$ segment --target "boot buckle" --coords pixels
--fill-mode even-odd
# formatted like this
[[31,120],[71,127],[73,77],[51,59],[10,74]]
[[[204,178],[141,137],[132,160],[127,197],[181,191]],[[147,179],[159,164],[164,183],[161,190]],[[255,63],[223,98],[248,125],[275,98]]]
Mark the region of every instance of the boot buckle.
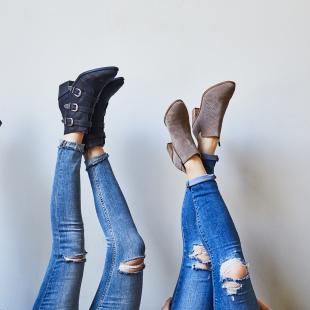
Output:
[[77,112],[79,107],[77,103],[71,103],[71,111],[73,112]]
[[79,108],[78,104],[76,103],[66,103],[65,105],[64,103],[64,108],[67,109],[68,109],[73,112],[77,112]]
[[63,122],[64,122],[65,125],[69,127],[73,126],[73,118],[64,118]]
[[72,89],[72,94],[77,97],[80,97],[82,93],[81,89],[75,87],[73,88]]

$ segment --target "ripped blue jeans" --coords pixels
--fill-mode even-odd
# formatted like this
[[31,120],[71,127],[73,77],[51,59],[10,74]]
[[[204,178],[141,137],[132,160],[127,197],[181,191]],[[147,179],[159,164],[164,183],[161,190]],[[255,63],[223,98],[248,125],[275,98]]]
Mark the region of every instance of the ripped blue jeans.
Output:
[[106,238],[107,244],[107,250],[104,269],[102,277],[94,299],[90,309],[114,309],[135,310],[139,309],[142,291],[145,245],[136,228],[124,197],[114,175],[108,159],[108,154],[104,154],[86,161],[86,166],[93,191],[97,215]]
[[[81,213],[80,190],[80,167],[84,146],[72,142],[62,141],[59,146],[52,193],[51,202],[51,215],[53,242],[49,264],[33,309],[52,310],[58,309],[67,310],[77,310],[79,306],[79,297],[85,261],[86,252],[84,246],[84,228]],[[107,153],[85,161],[93,191],[96,209],[99,220],[107,241],[107,250],[105,264],[102,277],[97,291],[90,309],[114,309],[135,310],[139,308],[141,296],[144,264],[144,243],[137,231],[124,198],[109,163]]]
[[170,310],[189,310],[193,309],[206,310],[233,310],[255,310],[259,309],[248,271],[248,267],[244,259],[238,234],[231,217],[218,189],[214,174],[214,167],[218,158],[214,155],[203,155],[202,160],[208,174],[198,178],[190,180],[187,184],[182,210],[183,257],[178,280],[175,288]]

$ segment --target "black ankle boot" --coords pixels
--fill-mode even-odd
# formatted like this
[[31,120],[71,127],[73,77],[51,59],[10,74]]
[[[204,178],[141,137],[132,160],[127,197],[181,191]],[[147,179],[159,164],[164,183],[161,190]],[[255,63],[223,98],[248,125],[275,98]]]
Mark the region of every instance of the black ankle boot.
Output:
[[104,122],[104,118],[108,104],[110,99],[121,87],[124,83],[124,78],[118,77],[109,82],[102,90],[98,98],[96,103],[92,120],[92,125],[88,132],[84,137],[83,144],[85,144],[85,150],[96,146],[103,146],[105,143]]
[[104,67],[102,68],[95,69],[81,73],[75,81],[67,81],[59,86],[59,93],[58,97],[59,105],[63,118],[62,122],[64,123],[64,134],[78,132],[87,133],[92,124],[91,120],[97,98],[100,92],[105,85],[116,76],[118,69],[117,67]]

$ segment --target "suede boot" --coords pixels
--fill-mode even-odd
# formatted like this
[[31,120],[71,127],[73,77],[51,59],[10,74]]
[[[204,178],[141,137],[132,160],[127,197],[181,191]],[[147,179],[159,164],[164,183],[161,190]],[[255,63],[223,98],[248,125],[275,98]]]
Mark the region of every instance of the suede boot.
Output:
[[87,134],[85,135],[83,140],[83,144],[85,144],[85,150],[96,146],[104,146],[105,142],[105,138],[106,136],[104,130],[104,119],[109,101],[112,96],[121,88],[124,83],[124,77],[118,77],[108,82],[101,91],[96,102],[93,116],[92,121],[92,125],[89,130]]
[[188,112],[186,106],[182,100],[177,100],[171,104],[166,113],[164,118],[164,122],[168,129],[171,139],[172,143],[167,143],[167,149],[170,156],[173,162],[178,169],[185,171],[184,165],[191,157],[195,155],[199,155],[199,151],[197,149],[194,141],[192,137],[190,128]]
[[59,107],[63,117],[62,121],[64,124],[64,134],[75,132],[81,132],[85,134],[87,133],[92,124],[92,117],[96,101],[99,94],[103,87],[111,80],[115,77],[118,71],[118,67],[104,67],[84,72],[78,76],[78,78],[74,81],[67,81],[59,86],[59,96],[58,94]]
[[199,133],[203,138],[210,137],[215,137],[220,138],[220,136],[224,115],[230,100],[234,92],[235,88],[235,83],[232,81],[226,81],[215,85],[211,87],[205,91],[202,97],[201,104],[200,108],[193,109],[192,118],[192,127],[194,136],[198,139]]

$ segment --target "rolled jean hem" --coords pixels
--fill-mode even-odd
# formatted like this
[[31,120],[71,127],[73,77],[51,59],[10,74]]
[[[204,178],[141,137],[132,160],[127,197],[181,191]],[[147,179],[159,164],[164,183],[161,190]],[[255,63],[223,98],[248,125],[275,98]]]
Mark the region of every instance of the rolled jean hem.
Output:
[[87,171],[90,167],[94,166],[99,163],[107,159],[108,159],[109,156],[108,153],[104,153],[98,156],[92,157],[91,159],[87,160],[85,160],[86,169]]
[[208,181],[215,180],[216,176],[213,174],[206,174],[189,180],[186,182],[186,186],[189,187]]
[[202,153],[201,155],[204,160],[209,160],[216,161],[216,163],[219,159],[220,158],[216,155],[211,155],[206,153]]
[[58,148],[62,148],[74,150],[79,152],[83,154],[84,154],[84,149],[85,145],[83,144],[79,144],[75,142],[65,140],[61,139],[60,139]]

